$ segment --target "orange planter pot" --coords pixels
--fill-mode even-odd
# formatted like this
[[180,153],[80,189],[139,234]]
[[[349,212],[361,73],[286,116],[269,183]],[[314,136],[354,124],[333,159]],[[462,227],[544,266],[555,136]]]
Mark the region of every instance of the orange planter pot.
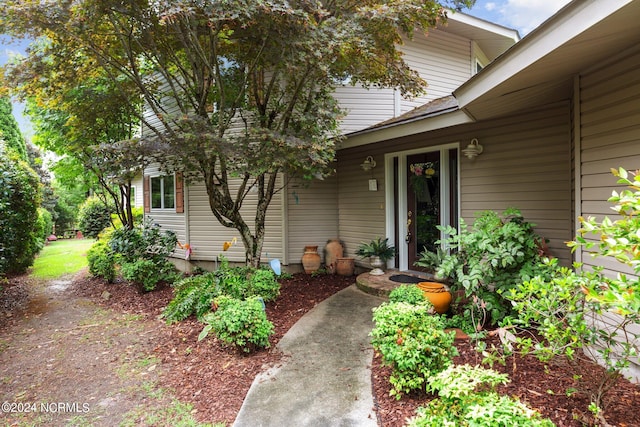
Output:
[[421,282],[417,284],[418,288],[422,290],[424,295],[432,304],[436,312],[440,314],[444,314],[448,311],[452,298],[451,293],[445,288],[443,284],[436,282]]

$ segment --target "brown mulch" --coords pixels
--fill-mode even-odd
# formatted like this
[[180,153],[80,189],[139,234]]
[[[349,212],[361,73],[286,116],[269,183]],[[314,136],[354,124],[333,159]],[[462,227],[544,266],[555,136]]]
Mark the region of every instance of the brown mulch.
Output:
[[[197,411],[195,415],[200,421],[232,423],[255,376],[266,368],[278,363],[281,357],[274,346],[296,321],[321,301],[354,282],[354,278],[322,275],[315,277],[299,273],[291,279],[282,281],[281,295],[275,302],[267,304],[267,316],[275,324],[275,333],[271,340],[271,348],[249,355],[240,354],[224,347],[214,339],[196,341],[203,325],[192,319],[168,327],[159,316],[172,297],[173,289],[167,287],[141,296],[134,288],[121,283],[109,284],[90,278],[77,279],[69,290],[78,296],[88,297],[103,306],[116,310],[140,315],[156,323],[158,330],[158,340],[154,353],[163,362],[162,386],[171,389],[180,400],[192,403]],[[503,393],[518,397],[560,426],[588,426],[591,420],[587,409],[588,399],[580,394],[567,395],[565,391],[576,384],[569,366],[546,366],[531,357],[519,358],[509,359],[506,365],[493,367],[509,374],[511,382],[499,390]],[[417,407],[425,404],[432,396],[413,394],[398,400],[389,396],[389,368],[381,366],[380,357],[375,357],[372,366],[372,383],[380,424],[385,427],[404,426],[407,418],[413,416]],[[611,394],[606,412],[607,422],[617,426],[640,426],[640,387],[620,379]],[[460,353],[454,362],[475,364],[481,361],[470,340],[459,340],[456,344]],[[588,367],[594,372],[601,368],[596,365]],[[15,290],[21,297],[24,292]]]
[[254,377],[265,369],[278,363],[282,355],[275,349],[275,345],[297,320],[323,300],[354,283],[354,277],[320,275],[315,277],[300,273],[291,279],[281,280],[281,293],[277,300],[266,305],[267,316],[274,324],[275,332],[270,341],[271,345],[269,349],[246,355],[224,347],[216,339],[208,339],[198,342],[197,338],[204,325],[192,318],[169,327],[158,319],[163,309],[172,298],[173,288],[166,287],[150,293],[141,295],[133,287],[122,284],[105,284],[100,280],[89,278],[75,282],[74,291],[78,296],[89,297],[101,305],[114,309],[144,315],[151,319],[157,319],[162,335],[162,340],[154,350],[157,357],[161,359],[164,373],[161,385],[172,390],[181,401],[192,403],[197,411],[196,416],[200,421],[233,423]]
[[[545,365],[532,356],[508,357],[504,366],[494,364],[493,369],[508,374],[511,382],[498,388],[499,392],[519,399],[551,420],[559,427],[573,427],[603,425],[596,423],[588,410],[589,400],[585,394],[577,393],[567,394],[567,390],[582,387],[573,376],[573,370],[567,364],[555,365]],[[400,401],[388,395],[391,387],[388,381],[392,369],[382,365],[380,356],[376,355],[373,362],[373,379],[374,395],[377,402],[379,416],[383,421],[383,427],[397,427],[406,425],[407,418],[415,416],[415,409],[425,405],[436,396],[417,393],[403,396]],[[606,397],[605,419],[610,425],[622,427],[640,426],[640,386],[621,378]],[[475,345],[472,340],[456,340],[456,346],[460,355],[454,358],[454,363],[475,365],[482,363],[482,356],[474,349]],[[583,371],[593,374],[602,372],[602,367],[587,361]],[[499,346],[499,340],[495,338],[488,338],[489,345]]]

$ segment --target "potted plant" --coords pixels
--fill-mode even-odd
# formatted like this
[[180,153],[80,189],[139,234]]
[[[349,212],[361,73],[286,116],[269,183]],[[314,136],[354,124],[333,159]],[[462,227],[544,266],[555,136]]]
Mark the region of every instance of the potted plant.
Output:
[[386,262],[395,256],[395,248],[388,243],[388,238],[383,239],[380,237],[367,243],[363,242],[356,251],[356,255],[357,255],[363,258],[369,258],[370,264],[374,269],[369,273],[372,275],[380,275],[384,274],[382,269],[386,264]]

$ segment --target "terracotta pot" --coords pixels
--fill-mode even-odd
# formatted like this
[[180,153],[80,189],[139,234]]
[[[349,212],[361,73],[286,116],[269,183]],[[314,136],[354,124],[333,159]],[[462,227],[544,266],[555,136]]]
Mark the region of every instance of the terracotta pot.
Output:
[[451,293],[445,288],[443,284],[436,282],[421,282],[417,284],[418,288],[422,290],[424,295],[432,304],[436,312],[440,314],[443,314],[447,312],[452,299]]
[[310,274],[318,270],[320,266],[321,262],[321,258],[317,250],[319,246],[305,246],[304,253],[302,257],[302,263],[305,273]]
[[342,244],[339,239],[330,239],[325,246],[325,264],[330,273],[335,273],[336,265],[336,259],[343,257],[344,253],[344,249]]
[[338,257],[336,260],[336,274],[343,276],[351,276],[354,274],[355,266],[355,259],[346,257]]

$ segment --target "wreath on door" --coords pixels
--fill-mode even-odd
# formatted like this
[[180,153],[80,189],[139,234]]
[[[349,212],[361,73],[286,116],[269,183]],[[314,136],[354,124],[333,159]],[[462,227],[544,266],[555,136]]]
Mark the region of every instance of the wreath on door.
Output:
[[416,163],[410,164],[409,169],[411,173],[409,183],[418,200],[421,201],[431,203],[432,197],[430,186],[436,188],[435,178],[437,177],[436,162],[424,162],[422,163]]

